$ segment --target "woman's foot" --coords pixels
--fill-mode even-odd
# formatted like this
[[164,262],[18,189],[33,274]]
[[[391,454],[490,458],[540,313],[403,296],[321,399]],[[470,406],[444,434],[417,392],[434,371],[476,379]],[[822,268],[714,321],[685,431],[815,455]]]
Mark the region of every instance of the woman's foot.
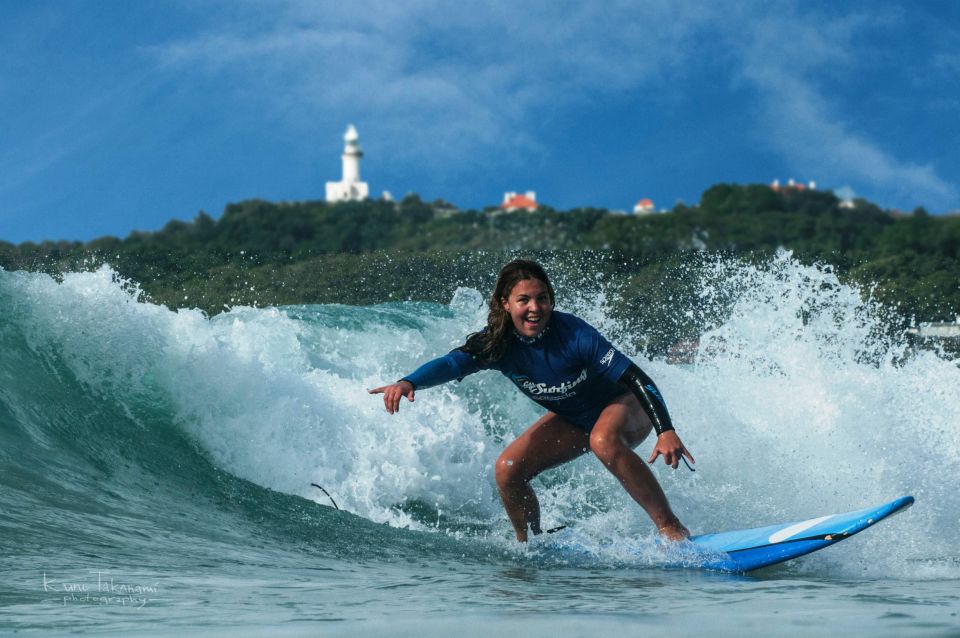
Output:
[[690,534],[688,529],[678,521],[677,521],[658,528],[658,531],[661,536],[667,540],[674,541],[681,541],[689,538]]

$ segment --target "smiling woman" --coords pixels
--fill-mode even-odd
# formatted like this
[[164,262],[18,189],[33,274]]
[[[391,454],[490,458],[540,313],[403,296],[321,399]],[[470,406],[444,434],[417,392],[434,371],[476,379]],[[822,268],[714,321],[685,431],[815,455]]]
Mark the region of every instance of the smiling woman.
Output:
[[515,260],[503,266],[490,299],[487,328],[470,335],[462,347],[429,362],[393,384],[373,389],[369,393],[382,393],[388,413],[398,412],[401,396],[413,402],[415,391],[437,385],[486,369],[497,369],[547,412],[506,448],[495,464],[496,485],[519,542],[527,541],[528,532],[541,534],[539,502],[529,482],[541,472],[574,459],[591,450],[650,516],[663,536],[674,541],[688,537],[689,533],[672,511],[654,475],[633,450],[654,429],[658,435],[650,463],[662,454],[666,463],[677,469],[683,455],[694,461],[674,431],[666,405],[652,380],[590,325],[575,316],[554,310],[555,294],[546,272],[533,261]]
[[510,291],[509,297],[503,302],[503,309],[509,316],[517,333],[528,338],[535,338],[543,331],[548,324],[552,311],[553,295],[544,283],[537,279],[528,279],[517,282]]

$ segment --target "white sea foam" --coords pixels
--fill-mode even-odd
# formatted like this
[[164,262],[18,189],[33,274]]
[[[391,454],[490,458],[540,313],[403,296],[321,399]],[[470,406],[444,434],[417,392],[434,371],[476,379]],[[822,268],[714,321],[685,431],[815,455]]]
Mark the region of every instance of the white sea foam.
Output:
[[[221,468],[259,485],[328,503],[310,482],[322,484],[343,508],[374,521],[428,529],[480,524],[502,538],[510,536],[493,484],[492,466],[502,447],[538,416],[538,409],[493,371],[420,393],[391,417],[367,390],[399,378],[425,360],[449,351],[485,322],[483,294],[461,288],[448,307],[403,303],[373,307],[307,306],[278,309],[236,308],[210,319],[197,310],[176,312],[138,299],[138,291],[104,268],[92,273],[68,273],[60,284],[42,274],[2,273],[34,349],[55,351],[93,394],[128,404],[132,418],[146,404],[162,406]],[[763,267],[718,262],[700,294],[705,306],[721,296],[728,304],[724,319],[702,334],[695,363],[679,366],[648,360],[620,344],[660,385],[682,438],[697,458],[696,473],[659,467],[656,471],[677,512],[695,532],[760,525],[861,508],[908,493],[917,496],[916,507],[837,549],[810,556],[803,564],[854,575],[863,573],[942,578],[944,569],[956,576],[958,491],[957,470],[960,465],[960,372],[954,362],[880,337],[885,324],[880,309],[861,303],[859,291],[840,283],[828,269],[802,265],[785,253]],[[620,560],[652,533],[651,523],[593,457],[586,457],[542,476],[537,482],[546,525],[572,522],[598,553]],[[592,288],[560,304],[606,331],[615,328],[603,289]],[[637,450],[648,456],[649,440]]]

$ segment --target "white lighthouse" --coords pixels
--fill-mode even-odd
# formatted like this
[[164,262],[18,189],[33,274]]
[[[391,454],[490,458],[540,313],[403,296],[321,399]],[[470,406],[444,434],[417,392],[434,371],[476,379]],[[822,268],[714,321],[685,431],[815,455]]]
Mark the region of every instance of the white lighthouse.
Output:
[[359,136],[354,125],[350,124],[344,135],[345,146],[342,156],[342,179],[338,182],[326,182],[326,202],[353,201],[362,200],[368,198],[368,184],[360,180],[360,160],[363,154],[359,145]]

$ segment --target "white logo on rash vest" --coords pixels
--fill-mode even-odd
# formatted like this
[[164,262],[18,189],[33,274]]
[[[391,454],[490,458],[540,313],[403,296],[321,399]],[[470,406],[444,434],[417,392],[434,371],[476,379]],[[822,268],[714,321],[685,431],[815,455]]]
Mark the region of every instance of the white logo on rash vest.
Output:
[[615,352],[614,348],[610,348],[610,350],[600,359],[599,364],[602,365],[609,365],[612,361]]
[[576,379],[570,381],[566,381],[558,385],[549,386],[545,383],[537,383],[533,381],[528,377],[524,375],[510,375],[511,379],[524,391],[530,395],[536,397],[540,400],[552,401],[564,399],[576,395],[572,390],[587,378],[587,370],[585,367]]

